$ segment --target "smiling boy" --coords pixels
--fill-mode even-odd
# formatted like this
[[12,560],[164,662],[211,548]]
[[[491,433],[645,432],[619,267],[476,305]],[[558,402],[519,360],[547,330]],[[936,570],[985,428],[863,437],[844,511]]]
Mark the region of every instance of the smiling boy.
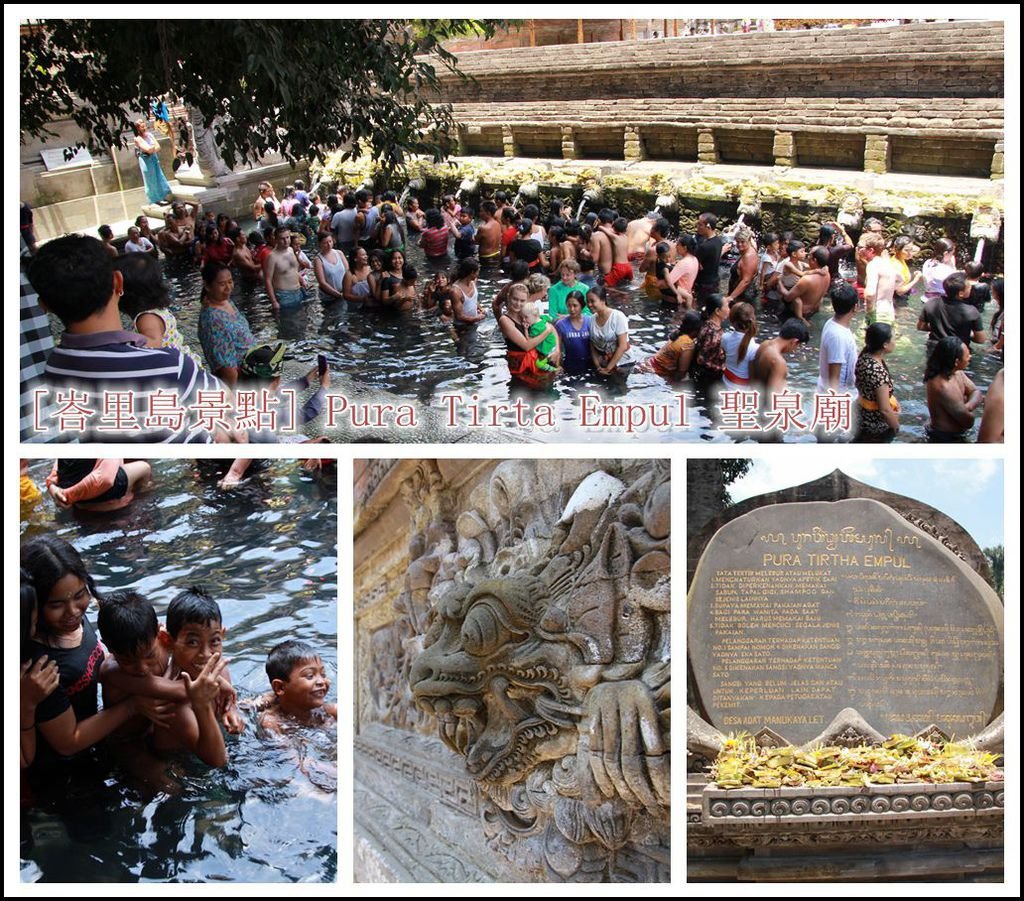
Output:
[[320,656],[312,646],[296,640],[289,640],[275,646],[267,656],[266,670],[274,696],[270,706],[261,714],[260,725],[269,730],[280,733],[289,722],[298,725],[313,726],[331,723],[337,716],[336,705],[325,701],[330,685]]

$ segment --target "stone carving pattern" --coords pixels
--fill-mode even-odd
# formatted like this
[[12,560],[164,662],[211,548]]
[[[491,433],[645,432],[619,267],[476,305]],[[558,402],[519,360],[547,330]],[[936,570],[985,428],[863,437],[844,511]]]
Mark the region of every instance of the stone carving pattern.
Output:
[[362,496],[367,500],[371,499],[377,490],[386,475],[399,461],[386,459],[376,459],[368,462],[366,466],[366,470],[365,488],[363,491]]
[[794,798],[737,799],[717,798],[709,802],[707,822],[738,818],[804,818],[827,817],[831,820],[838,816],[850,815],[859,819],[888,814],[907,814],[911,816],[925,816],[947,813],[951,811],[990,810],[1003,807],[1003,791],[989,784],[983,789],[950,787],[950,791],[885,795],[860,794],[817,796],[810,794]]
[[716,831],[713,835],[697,836],[691,828],[687,843],[690,851],[703,851],[719,849],[725,844],[743,848],[776,848],[790,846],[815,846],[871,844],[892,846],[946,842],[990,844],[1002,842],[1003,830],[1001,821],[994,820],[982,826],[953,825],[941,827],[914,825],[899,829],[884,829],[875,824],[868,830],[843,830],[840,823],[823,823],[823,830],[812,832],[785,832],[773,824],[770,832],[757,833],[744,829],[735,833]]
[[669,615],[669,469],[659,461],[627,484],[603,471],[563,485],[562,503],[551,504],[553,470],[569,471],[570,463],[507,461],[493,471],[487,496],[470,509],[450,511],[456,523],[432,521],[426,542],[411,549],[402,616],[427,630],[410,633],[408,648],[421,647],[408,675],[414,699],[448,747],[463,758],[481,793],[481,822],[490,846],[511,859],[523,856],[525,845],[542,856],[549,879],[582,882],[667,878],[668,854],[651,853],[668,847],[670,674]]
[[961,549],[936,527],[932,523],[906,512],[900,514],[908,521],[937,540],[960,559],[966,562],[970,562]]

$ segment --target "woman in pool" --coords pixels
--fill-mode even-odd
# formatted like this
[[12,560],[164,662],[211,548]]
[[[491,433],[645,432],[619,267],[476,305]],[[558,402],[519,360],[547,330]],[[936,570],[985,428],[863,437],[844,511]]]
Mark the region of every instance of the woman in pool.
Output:
[[147,197],[150,203],[163,203],[171,192],[170,186],[162,172],[159,159],[159,144],[155,138],[149,131],[146,121],[141,119],[133,123],[135,152],[138,159]]
[[889,323],[877,322],[868,326],[865,333],[865,345],[858,357],[855,368],[855,377],[860,413],[857,432],[854,441],[860,443],[887,443],[892,441],[899,430],[899,405],[895,397],[893,380],[884,359],[894,348],[893,328]]
[[723,374],[724,387],[730,390],[741,390],[750,386],[749,366],[755,355],[758,344],[755,339],[758,332],[758,325],[754,308],[749,302],[741,301],[733,304],[729,310],[729,320],[733,329],[721,336],[721,346],[725,353],[725,368]]
[[[528,325],[523,316],[523,307],[528,299],[528,291],[525,285],[514,285],[508,295],[505,312],[498,319],[498,326],[506,342],[508,367],[512,376],[525,384],[535,387],[550,383],[554,376],[553,372],[540,372],[536,369],[537,355],[535,349],[554,332],[554,326],[549,325],[536,336],[530,337],[528,333]],[[548,355],[549,362],[556,367],[560,364],[561,357],[561,349],[557,348]]]
[[725,351],[722,346],[722,326],[729,317],[730,311],[729,306],[719,292],[708,296],[701,310],[703,324],[696,340],[696,345],[691,367],[691,375],[699,390],[704,391],[722,379],[726,363]]
[[652,356],[638,365],[634,371],[654,373],[671,382],[681,381],[688,376],[696,344],[696,338],[702,326],[700,315],[695,310],[687,310],[679,326],[670,333],[668,341]]
[[45,535],[28,541],[21,549],[21,564],[35,591],[37,618],[28,646],[30,658],[35,662],[45,657],[56,663],[59,673],[59,686],[35,707],[35,725],[46,744],[38,748],[36,767],[52,766],[61,758],[68,758],[91,747],[139,713],[161,720],[167,705],[149,703],[134,697],[99,711],[98,706],[99,675],[104,653],[86,613],[96,593],[95,585],[76,550],[64,540],[51,535]]
[[924,281],[924,300],[946,297],[943,285],[944,279],[956,271],[955,244],[947,238],[939,238],[933,245],[931,257],[923,263],[921,271]]
[[589,371],[594,366],[590,350],[590,316],[583,313],[585,297],[581,290],[572,290],[567,294],[564,302],[568,315],[559,319],[555,326],[560,338],[563,353],[562,360],[562,367],[567,374],[574,375]]
[[232,389],[237,385],[240,364],[255,342],[247,320],[232,302],[231,297],[234,285],[230,268],[214,261],[203,266],[201,272],[203,284],[198,332],[208,367]]
[[629,350],[628,321],[624,313],[608,304],[606,293],[603,286],[595,286],[587,293],[587,302],[592,312],[590,327],[591,351],[593,366],[600,375],[610,375],[624,364],[624,359]]
[[357,247],[353,253],[351,266],[344,276],[342,293],[345,300],[362,306],[371,303],[373,287],[370,282],[371,268],[367,251],[361,247]]
[[342,252],[334,248],[333,236],[329,230],[320,234],[318,238],[318,255],[313,262],[317,282],[322,300],[330,302],[344,300],[344,283],[348,270],[347,260]]

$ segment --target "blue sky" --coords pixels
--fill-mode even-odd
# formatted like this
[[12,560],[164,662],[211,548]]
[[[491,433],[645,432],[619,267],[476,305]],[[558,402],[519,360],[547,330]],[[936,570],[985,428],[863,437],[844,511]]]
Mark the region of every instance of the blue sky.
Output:
[[[1004,543],[1004,486],[1002,461],[993,459],[957,460],[927,459],[909,460],[881,459],[846,460],[839,468],[852,478],[870,485],[918,499],[942,511],[960,523],[982,548]],[[836,464],[801,459],[799,467],[794,467],[793,459],[756,460],[750,472],[731,486],[730,493],[735,502],[755,495],[807,482],[828,474]]]

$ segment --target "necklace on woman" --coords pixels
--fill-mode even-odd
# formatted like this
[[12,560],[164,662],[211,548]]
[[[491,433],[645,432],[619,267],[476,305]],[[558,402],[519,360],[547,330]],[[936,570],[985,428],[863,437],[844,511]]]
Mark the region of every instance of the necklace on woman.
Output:
[[43,643],[50,647],[61,649],[68,649],[78,647],[81,643],[84,633],[83,626],[80,624],[72,634],[65,636],[61,636],[50,634],[46,635]]

